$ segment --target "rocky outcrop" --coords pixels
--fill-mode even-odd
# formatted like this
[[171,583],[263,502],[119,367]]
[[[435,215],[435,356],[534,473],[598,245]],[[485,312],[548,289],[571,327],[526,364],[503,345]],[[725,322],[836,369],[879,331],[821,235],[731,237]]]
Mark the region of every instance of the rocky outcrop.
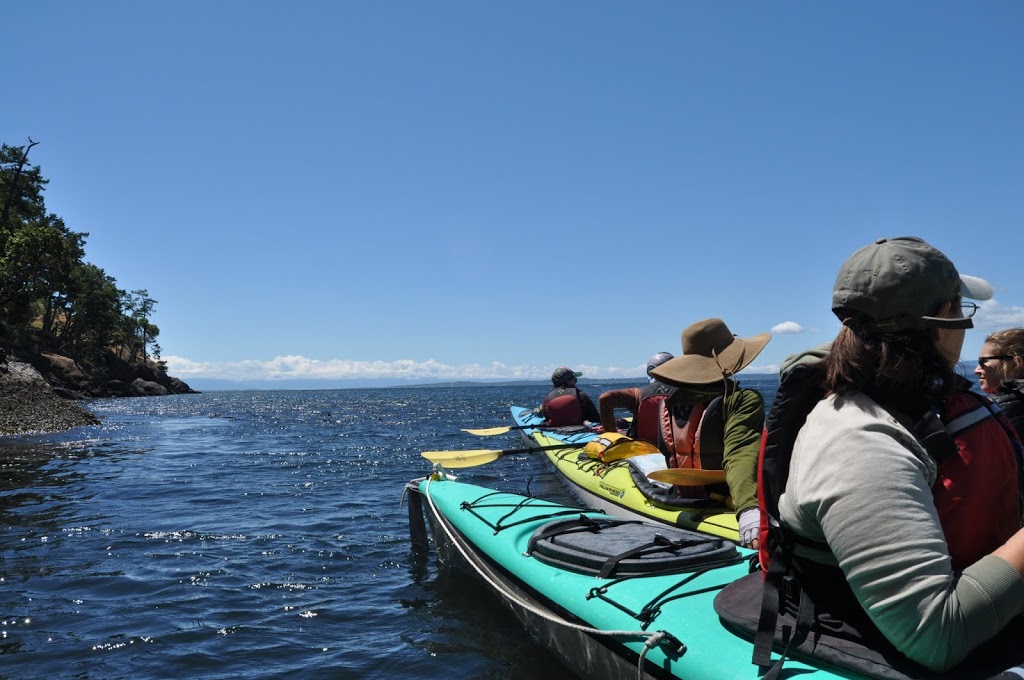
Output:
[[158,363],[151,361],[128,362],[111,357],[105,365],[100,367],[86,367],[65,356],[45,353],[38,356],[34,364],[53,388],[66,396],[85,398],[136,396],[157,396],[195,392],[180,379],[169,377]]
[[168,389],[162,385],[153,381],[145,380],[141,378],[136,378],[130,385],[129,390],[133,396],[165,396],[169,394]]
[[65,356],[47,353],[31,356],[31,363],[19,360],[0,348],[0,435],[29,434],[60,431],[80,426],[99,424],[98,419],[82,405],[82,400],[97,397],[157,396],[194,392],[187,384],[166,374],[162,367],[154,362],[125,362],[112,357],[102,368],[84,366]]
[[99,420],[77,402],[60,396],[34,367],[29,364],[11,360],[0,365],[0,434],[27,434],[60,431],[81,426],[98,424]]

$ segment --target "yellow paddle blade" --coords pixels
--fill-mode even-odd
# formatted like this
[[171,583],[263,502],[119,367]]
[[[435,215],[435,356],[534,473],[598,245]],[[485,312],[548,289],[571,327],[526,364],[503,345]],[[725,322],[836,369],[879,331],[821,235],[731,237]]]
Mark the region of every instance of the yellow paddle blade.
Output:
[[725,470],[709,470],[693,469],[673,468],[671,469],[653,471],[647,475],[649,479],[681,486],[698,486],[726,482]]
[[466,468],[485,464],[497,460],[504,452],[500,450],[466,450],[462,451],[430,451],[422,452],[421,456],[433,463],[439,464],[446,468]]
[[477,429],[462,429],[462,431],[478,436],[490,436],[504,434],[508,432],[512,429],[510,425],[503,427],[497,427]]

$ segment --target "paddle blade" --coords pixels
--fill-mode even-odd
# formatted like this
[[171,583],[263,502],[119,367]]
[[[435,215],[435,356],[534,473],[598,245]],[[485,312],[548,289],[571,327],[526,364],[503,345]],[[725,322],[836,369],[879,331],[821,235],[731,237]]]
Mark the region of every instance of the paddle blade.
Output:
[[697,486],[726,482],[725,470],[708,470],[694,469],[672,468],[673,469],[657,470],[648,474],[649,479],[681,486]]
[[478,429],[462,429],[463,432],[478,436],[493,436],[507,433],[512,429],[509,425],[504,427],[497,427]]
[[446,468],[467,468],[485,464],[497,460],[504,452],[500,450],[466,450],[464,451],[427,451],[420,454],[428,461],[439,464]]

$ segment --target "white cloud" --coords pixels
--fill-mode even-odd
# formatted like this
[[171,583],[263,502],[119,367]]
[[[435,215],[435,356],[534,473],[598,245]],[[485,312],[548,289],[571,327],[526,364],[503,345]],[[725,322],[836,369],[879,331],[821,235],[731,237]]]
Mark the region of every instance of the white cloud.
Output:
[[[420,362],[409,360],[384,361],[318,360],[295,355],[277,356],[269,361],[247,360],[231,362],[200,362],[177,356],[164,356],[169,374],[185,380],[192,378],[244,381],[328,380],[351,379],[456,380],[547,380],[556,366],[514,366],[501,363],[450,365],[432,360]],[[605,379],[634,378],[644,375],[644,366],[636,366],[623,368],[592,365],[575,365],[574,369],[582,372],[585,376]]]
[[980,307],[974,318],[974,324],[976,328],[1000,329],[1018,326],[1024,326],[1024,307],[1004,306],[994,299],[979,303]]
[[420,362],[409,360],[384,361],[320,360],[294,355],[276,357],[270,361],[248,360],[232,362],[198,362],[175,356],[164,357],[169,373],[183,378],[194,377],[235,380],[346,379],[398,378],[407,379],[524,379],[537,377],[535,367],[510,366],[495,362],[488,365],[473,364],[454,366],[431,360]]
[[786,321],[772,327],[771,329],[772,333],[779,334],[802,334],[805,329],[798,323],[791,321]]
[[[163,356],[169,374],[187,382],[191,379],[219,380],[243,383],[257,381],[360,380],[384,379],[418,381],[461,381],[548,380],[556,366],[507,365],[502,363],[450,365],[432,360],[420,362],[409,360],[382,361],[318,360],[296,355],[286,355],[264,361],[248,360],[225,362],[203,362],[175,356]],[[605,380],[627,380],[644,378],[645,365],[618,367],[581,364],[571,366],[587,377]],[[777,363],[746,367],[741,374],[778,373]]]

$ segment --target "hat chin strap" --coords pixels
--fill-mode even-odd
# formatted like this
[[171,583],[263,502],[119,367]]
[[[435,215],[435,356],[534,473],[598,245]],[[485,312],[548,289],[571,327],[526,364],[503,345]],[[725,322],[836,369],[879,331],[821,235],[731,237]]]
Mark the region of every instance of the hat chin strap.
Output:
[[715,361],[722,375],[723,380],[727,378],[730,375],[735,375],[742,364],[745,356],[745,347],[742,347],[741,351],[737,358],[737,360],[732,369],[728,370],[724,367],[719,359],[719,353],[714,349],[711,350],[712,357]]
[[722,365],[719,359],[719,355],[717,351],[712,348],[712,355],[722,375],[723,391],[722,400],[722,413],[723,421],[727,420],[728,416],[728,406],[729,388],[730,384],[728,378],[729,375],[735,375],[737,368],[742,365],[745,354],[745,346],[742,350],[732,371],[727,371]]

